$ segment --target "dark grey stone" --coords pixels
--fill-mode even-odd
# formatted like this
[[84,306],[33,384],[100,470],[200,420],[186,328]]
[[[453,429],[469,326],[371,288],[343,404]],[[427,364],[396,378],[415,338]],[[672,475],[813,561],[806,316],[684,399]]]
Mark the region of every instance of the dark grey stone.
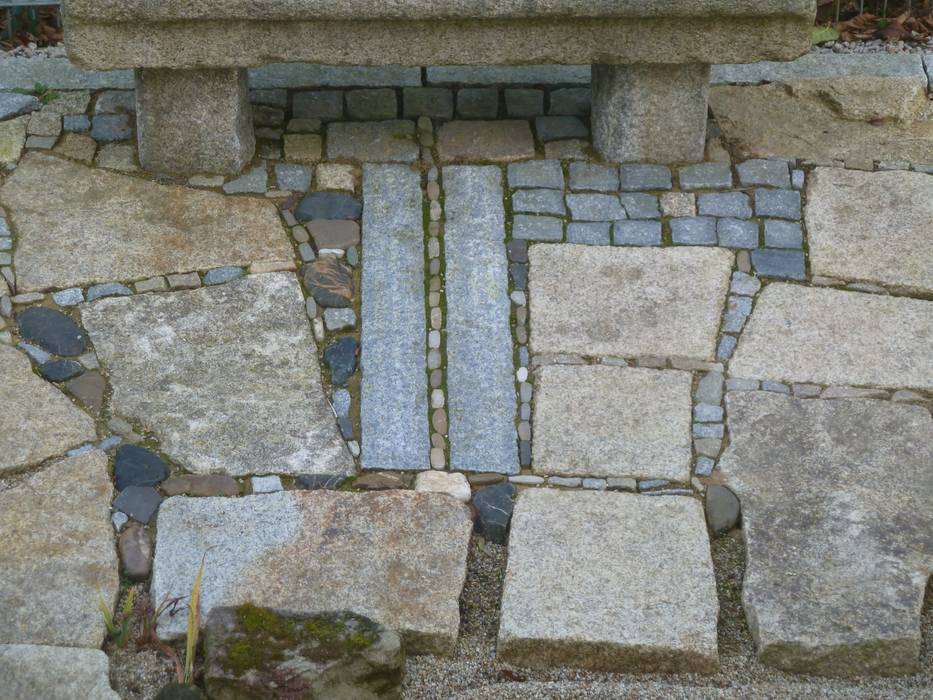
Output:
[[698,211],[701,216],[728,217],[742,219],[752,218],[752,210],[748,195],[743,192],[729,192],[725,193],[714,193],[700,194],[698,198]]
[[341,119],[343,115],[343,92],[335,90],[298,91],[293,95],[292,118],[314,118],[326,121]]
[[39,109],[42,105],[38,98],[32,95],[7,92],[0,92],[0,121],[10,119]]
[[665,487],[669,485],[670,481],[663,479],[646,479],[638,482],[638,490],[643,492]]
[[613,232],[615,245],[653,246],[660,245],[662,241],[662,229],[661,222],[644,220],[638,221],[627,221],[623,220],[614,222]]
[[756,189],[755,194],[755,211],[758,216],[779,218],[795,220],[799,220],[801,216],[801,200],[800,193],[793,190],[771,189]]
[[203,278],[203,284],[207,286],[226,283],[243,276],[245,273],[245,269],[234,266],[225,266],[227,267],[216,268],[208,271]]
[[566,139],[586,139],[589,135],[589,130],[585,123],[577,117],[571,116],[543,116],[535,118],[535,127],[538,138],[543,142]]
[[484,119],[494,118],[498,115],[499,105],[499,91],[495,88],[462,88],[457,93],[457,113],[461,118]]
[[554,115],[585,116],[590,113],[592,106],[592,90],[588,87],[581,87],[577,88],[560,88],[550,91],[550,101],[549,114]]
[[357,199],[349,195],[332,192],[317,192],[308,195],[301,200],[294,212],[296,218],[303,221],[318,219],[338,219],[359,220],[362,212],[362,205]]
[[283,89],[251,89],[249,92],[249,101],[253,104],[257,104],[283,108],[287,107],[288,95],[287,90]]
[[134,445],[123,445],[117,450],[114,468],[114,477],[117,490],[122,491],[130,486],[155,486],[166,479],[169,475],[169,469],[165,462],[156,454],[147,449]]
[[93,117],[91,131],[91,135],[95,140],[105,142],[120,141],[130,139],[133,134],[133,130],[129,115],[125,114],[98,114]]
[[432,118],[449,119],[453,117],[453,92],[447,88],[431,87],[405,87],[403,91],[403,109],[405,118],[415,118],[421,116],[426,116]]
[[126,514],[144,525],[148,523],[158,509],[162,499],[158,491],[150,486],[130,486],[121,491],[113,503],[113,508]]
[[627,217],[618,196],[606,194],[567,194],[566,201],[573,219],[579,221],[616,221]]
[[683,245],[717,245],[716,222],[715,218],[701,217],[694,218],[683,218],[671,219],[670,224],[673,243]]
[[564,180],[563,171],[559,160],[531,160],[517,163],[510,163],[508,167],[508,183],[510,188],[545,188],[563,190],[564,186]]
[[639,192],[629,193],[624,192],[620,195],[620,199],[629,219],[655,219],[660,218],[661,214],[659,209],[658,198],[654,195]]
[[528,243],[524,240],[518,240],[512,239],[507,244],[507,251],[509,259],[513,262],[524,263],[528,263]]
[[346,95],[347,111],[350,119],[363,120],[378,120],[395,119],[398,115],[397,97],[395,90],[387,88],[374,88],[368,89],[350,90]]
[[806,278],[804,252],[797,250],[769,249],[760,249],[752,252],[751,256],[754,269],[759,276],[802,280]]
[[717,348],[717,359],[723,361],[730,359],[735,349],[737,338],[732,335],[722,335]]
[[531,445],[530,441],[519,441],[519,461],[522,468],[525,468],[531,466]]
[[347,475],[333,474],[304,474],[298,476],[295,481],[296,486],[301,489],[311,490],[326,489],[336,490],[347,480]]
[[717,225],[718,240],[721,246],[732,248],[751,249],[758,247],[759,237],[759,228],[757,223],[753,221],[731,218],[723,218],[718,220]]
[[511,263],[509,267],[510,276],[512,280],[514,289],[523,291],[527,289],[528,275],[528,264],[523,264]]
[[791,184],[788,162],[782,160],[768,159],[753,159],[738,164],[736,168],[741,185],[746,186],[768,186],[780,188],[790,188]]
[[563,237],[563,220],[553,217],[525,215],[518,214],[513,217],[512,237],[516,239],[560,242]]
[[84,367],[78,362],[74,360],[51,360],[42,364],[39,368],[41,376],[48,381],[55,382],[61,382],[76,377],[84,371]]
[[136,112],[136,96],[134,91],[128,90],[106,90],[99,95],[94,106],[94,114],[120,114],[118,113],[130,114]]
[[803,233],[801,225],[796,222],[785,221],[777,219],[768,219],[764,221],[764,232],[765,246],[775,248],[802,248],[803,240]]
[[572,161],[569,166],[570,189],[576,191],[616,192],[619,188],[619,175],[617,169],[609,166],[581,161]]
[[59,311],[45,307],[32,307],[15,314],[19,332],[23,339],[37,345],[47,352],[66,357],[82,355],[87,347],[85,332],[71,319]]
[[748,316],[751,312],[752,306],[752,298],[745,296],[730,296],[727,303],[727,308],[723,320],[723,331],[737,333],[741,331]]
[[534,189],[532,190],[516,190],[512,196],[512,208],[513,212],[562,216],[566,213],[563,192],[552,189]]
[[100,298],[116,296],[131,296],[133,292],[126,286],[120,283],[113,282],[109,283],[95,285],[89,288],[86,295],[87,302],[90,302]]
[[723,393],[723,375],[719,372],[709,372],[699,381],[695,395],[696,402],[714,405],[718,405],[721,401]]
[[353,439],[355,434],[354,428],[351,420],[346,416],[339,416],[337,419],[337,424],[342,436],[346,440]]
[[544,92],[538,89],[522,88],[516,88],[514,89],[506,89],[504,92],[506,110],[508,117],[523,118],[535,117],[544,114]]
[[477,491],[473,497],[473,505],[476,510],[477,515],[474,527],[475,531],[489,541],[504,545],[507,541],[508,530],[513,508],[516,489],[512,484],[506,482],[486,487]]
[[324,353],[324,361],[330,371],[332,384],[343,386],[356,370],[358,362],[359,344],[354,337],[345,336],[338,339],[328,346]]
[[574,243],[592,245],[609,245],[611,237],[610,233],[611,225],[609,222],[573,222],[567,225],[567,243]]
[[681,189],[686,190],[717,189],[728,189],[732,187],[732,173],[729,165],[722,163],[701,163],[684,167],[679,170],[679,177]]
[[667,166],[644,164],[628,164],[620,166],[620,186],[623,191],[670,190],[672,186],[672,178],[671,171]]

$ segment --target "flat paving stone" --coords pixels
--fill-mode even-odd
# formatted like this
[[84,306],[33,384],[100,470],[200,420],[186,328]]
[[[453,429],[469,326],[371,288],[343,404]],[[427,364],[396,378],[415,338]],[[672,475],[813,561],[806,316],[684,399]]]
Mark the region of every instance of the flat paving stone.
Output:
[[774,282],[764,289],[746,326],[730,364],[730,373],[735,377],[790,382],[933,389],[933,354],[930,349],[933,332],[933,302],[822,288],[810,288]]
[[39,463],[86,442],[95,441],[96,435],[93,420],[68,400],[63,393],[34,374],[29,360],[26,355],[9,346],[0,344],[0,376],[4,377],[0,385],[0,473]]
[[115,412],[138,421],[159,436],[163,453],[192,472],[239,475],[253,473],[348,473],[353,467],[322,391],[314,341],[307,322],[304,299],[293,273],[250,275],[227,284],[179,292],[108,299],[80,306],[82,319],[103,364],[108,368],[113,392],[111,404]]
[[361,387],[362,458],[364,469],[427,469],[429,465],[427,382],[425,353],[424,242],[421,181],[419,173],[404,165],[365,165],[363,172],[363,256],[366,261],[362,276],[362,364],[364,368]]
[[717,634],[718,601],[703,508],[697,499],[674,496],[644,496],[613,492],[530,489],[520,493],[513,513],[496,654],[505,662],[537,668],[568,666],[615,672],[714,672],[718,669]]
[[546,474],[607,477],[634,476],[688,482],[690,478],[691,450],[691,373],[682,371],[591,365],[544,365],[535,372],[533,465],[535,472]]
[[[930,223],[933,219],[933,175],[907,171],[867,172],[834,168],[817,168],[808,179],[806,217],[812,274],[884,284],[914,292],[933,293],[933,247],[930,235]],[[857,206],[857,202],[870,203],[870,206]]]
[[[453,653],[458,634],[460,593],[465,579],[467,553],[472,525],[466,506],[445,495],[398,490],[364,494],[317,490],[280,492],[234,499],[173,497],[163,503],[159,516],[159,530],[153,567],[152,594],[157,598],[187,594],[206,551],[205,575],[201,590],[201,610],[204,617],[216,606],[245,603],[300,612],[351,609],[400,632],[410,653]],[[159,634],[168,639],[184,635],[187,614],[181,613],[159,624]]]
[[0,492],[0,532],[7,533],[0,555],[0,620],[0,644],[36,644],[99,648],[103,642],[106,632],[98,606],[98,590],[111,607],[116,598],[119,583],[117,559],[110,519],[110,502],[113,492],[105,452],[93,451],[58,461],[11,484]]
[[[16,260],[18,290],[27,292],[137,278],[231,265],[291,260],[294,253],[273,204],[253,198],[233,198],[185,187],[161,185],[143,179],[103,171],[44,154],[29,153],[0,189],[0,202],[10,210],[10,218],[18,233]],[[53,209],[48,202],[57,202]]]
[[531,348],[534,353],[570,353],[601,356],[658,356],[713,360],[722,310],[729,284],[733,255],[726,250],[694,247],[662,248],[608,248],[566,244],[537,244],[530,247],[530,288]]
[[45,700],[120,700],[120,696],[110,687],[108,657],[102,650],[22,644],[0,645],[0,683],[8,700],[31,700],[41,698]]
[[519,469],[515,429],[516,406],[505,234],[505,215],[502,197],[502,170],[493,166],[456,166],[444,168],[446,222],[445,233],[447,322],[447,356],[450,465],[453,470],[517,473]]
[[804,400],[767,392],[728,393],[726,402],[731,442],[718,464],[722,475],[741,500],[748,556],[742,598],[761,662],[791,672],[835,676],[912,673],[919,670],[921,642],[920,614],[933,558],[933,421],[925,408],[864,399]]
[[495,121],[453,121],[443,124],[438,131],[437,146],[440,158],[443,162],[464,161],[512,161],[535,157],[534,141],[528,122],[523,120],[497,120]]
[[419,148],[415,135],[415,122],[408,120],[390,120],[377,122],[337,122],[327,126],[327,160],[349,160],[361,162],[415,162],[419,155]]
[[0,164],[7,165],[15,164],[19,161],[26,139],[26,128],[29,117],[23,116],[11,120],[0,122]]

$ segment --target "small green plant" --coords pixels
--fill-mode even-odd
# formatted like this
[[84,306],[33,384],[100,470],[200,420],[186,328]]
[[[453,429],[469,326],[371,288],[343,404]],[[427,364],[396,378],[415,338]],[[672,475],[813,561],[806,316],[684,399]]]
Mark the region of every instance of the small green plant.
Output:
[[206,552],[202,557],[198,572],[193,585],[189,603],[187,626],[184,672],[179,681],[191,685],[194,681],[194,663],[199,635],[200,623],[200,589],[203,576]]
[[115,620],[114,613],[98,587],[99,606],[104,622],[110,636],[118,647],[124,647],[128,641],[135,596],[135,589],[129,589],[120,615],[119,622]]
[[36,82],[32,89],[16,88],[12,91],[21,94],[32,95],[38,98],[42,104],[47,104],[60,97],[60,93],[54,92],[47,86],[42,83]]

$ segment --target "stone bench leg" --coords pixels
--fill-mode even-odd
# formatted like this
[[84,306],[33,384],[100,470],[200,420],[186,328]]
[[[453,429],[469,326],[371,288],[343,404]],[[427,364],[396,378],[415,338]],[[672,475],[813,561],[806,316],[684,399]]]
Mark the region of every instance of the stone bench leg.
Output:
[[709,88],[709,66],[701,64],[635,64],[631,65],[594,65],[592,73],[593,95],[592,128],[595,147],[604,158],[612,161],[670,163],[702,160],[704,154]]
[[185,175],[199,173],[235,174],[253,158],[255,145],[246,69],[141,69],[136,71],[137,126],[140,163],[144,169],[161,173]]

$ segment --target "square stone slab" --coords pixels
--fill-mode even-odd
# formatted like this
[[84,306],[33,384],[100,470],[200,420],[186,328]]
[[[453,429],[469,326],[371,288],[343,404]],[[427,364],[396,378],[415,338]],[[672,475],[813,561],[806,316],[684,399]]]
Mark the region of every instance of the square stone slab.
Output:
[[34,373],[30,362],[26,355],[7,345],[0,344],[0,428],[0,474],[38,463],[97,438],[93,420],[70,401],[54,386],[42,380]]
[[186,291],[105,299],[81,305],[81,315],[101,361],[110,373],[113,412],[135,419],[158,435],[164,452],[191,472],[239,475],[254,473],[349,473],[354,467],[321,388],[320,371],[299,285],[291,272],[246,276],[225,284]]
[[273,204],[250,197],[233,197],[177,186],[160,185],[140,178],[100,170],[49,155],[29,153],[0,189],[0,203],[10,209],[10,219],[18,235],[16,258],[18,291],[26,292],[152,277],[158,275],[232,265],[291,260],[294,254]]
[[726,403],[731,441],[718,466],[724,478],[741,500],[748,557],[742,598],[761,662],[790,672],[825,675],[897,674],[918,672],[921,646],[920,615],[928,578],[933,567],[933,421],[926,408],[865,399],[801,399],[768,392],[727,393]]
[[607,477],[634,476],[688,482],[690,478],[691,450],[691,374],[683,371],[592,365],[545,365],[535,372],[533,467],[536,472],[548,474]]
[[791,382],[933,389],[933,302],[822,288],[810,288],[782,283],[772,283],[764,289],[746,326],[730,364],[730,374],[737,377]]
[[809,243],[812,274],[879,283],[913,292],[933,293],[933,235],[930,230],[933,219],[933,175],[907,171],[868,172],[835,168],[817,168],[808,180],[805,216]]
[[109,605],[114,606],[119,582],[117,560],[110,517],[110,503],[113,493],[106,453],[96,450],[62,460],[8,484],[0,484],[0,532],[4,533],[0,553],[0,644],[39,644],[98,648],[104,642],[105,630],[98,604],[98,588]]
[[[172,497],[161,505],[151,591],[156,598],[188,594],[203,555],[207,553],[201,596],[202,617],[217,605],[253,604],[302,612],[346,610],[365,615],[401,633],[411,653],[453,653],[459,629],[459,600],[466,573],[466,559],[472,525],[466,506],[444,494],[404,491],[359,494],[328,491],[288,491],[233,499]],[[186,614],[163,619],[158,631],[167,639],[184,635]]]
[[523,120],[497,120],[495,121],[454,121],[443,124],[438,131],[438,152],[442,162],[469,161],[512,161],[535,157],[534,140],[528,122]]
[[703,508],[697,499],[675,496],[652,496],[607,492],[569,491],[542,488],[525,490],[518,498],[513,514],[496,655],[505,662],[530,667],[572,666],[601,671],[627,672],[715,672],[718,668],[717,635],[718,601]]
[[539,244],[531,247],[529,284],[530,298],[531,348],[534,353],[572,353],[594,356],[655,356],[713,360],[717,335],[733,262],[733,254],[727,250],[695,247],[659,248],[610,248],[571,244]]

